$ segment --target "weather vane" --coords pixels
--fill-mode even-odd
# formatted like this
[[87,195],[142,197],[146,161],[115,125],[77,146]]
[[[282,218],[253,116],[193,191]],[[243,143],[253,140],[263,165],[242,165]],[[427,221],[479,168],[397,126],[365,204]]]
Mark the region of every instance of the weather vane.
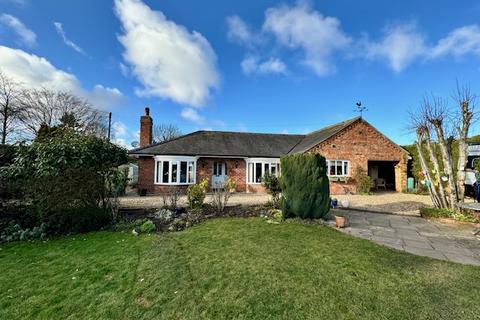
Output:
[[361,118],[363,117],[363,112],[369,110],[364,106],[363,106],[361,101],[357,101],[359,102],[356,102],[356,110],[354,110],[354,111],[359,113]]

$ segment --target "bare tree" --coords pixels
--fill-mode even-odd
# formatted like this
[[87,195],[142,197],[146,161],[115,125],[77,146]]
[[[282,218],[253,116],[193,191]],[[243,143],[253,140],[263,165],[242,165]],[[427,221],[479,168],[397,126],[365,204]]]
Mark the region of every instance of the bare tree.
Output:
[[449,117],[448,105],[444,99],[438,97],[432,96],[431,99],[426,98],[424,101],[423,110],[424,116],[428,122],[433,128],[435,130],[437,141],[441,154],[445,173],[447,176],[447,184],[449,188],[448,196],[449,198],[449,207],[453,209],[456,208],[458,200],[458,192],[455,180],[453,165],[453,161],[451,153],[451,149],[449,146],[451,139],[447,138],[445,133],[447,126],[445,122]]
[[454,99],[459,108],[459,114],[456,118],[455,128],[458,135],[458,151],[457,174],[457,188],[459,201],[464,201],[465,185],[467,157],[467,141],[468,135],[473,119],[475,112],[475,97],[471,92],[469,86],[461,86],[457,83],[456,93],[454,95]]
[[175,125],[171,124],[158,124],[160,125],[155,125],[153,131],[153,141],[156,143],[167,141],[178,137],[182,135],[182,133],[180,129]]
[[[438,171],[438,161],[436,161],[436,157],[432,157],[433,152],[430,135],[429,127],[425,117],[424,108],[422,107],[420,113],[410,112],[410,126],[416,133],[417,137],[416,144],[415,142],[421,169],[426,175],[426,180],[429,181],[426,185],[433,203],[437,207],[446,207],[446,199],[440,179]],[[435,176],[437,183],[440,187],[438,193],[435,186],[436,185],[431,183],[430,171],[423,150],[424,142],[426,142],[426,146],[428,153],[428,155],[434,164],[434,167],[436,171]]]
[[22,108],[22,115],[21,120],[26,132],[30,137],[34,137],[42,126],[53,127],[66,122],[76,130],[84,133],[104,136],[106,127],[107,117],[106,113],[96,109],[87,101],[80,98],[69,92],[58,91],[54,91],[44,88],[39,89],[32,89],[24,91],[20,99],[20,104]]
[[21,111],[18,101],[22,89],[20,84],[9,77],[0,71],[0,119],[1,125],[0,129],[1,139],[0,143],[5,144],[7,140],[8,135],[13,133],[15,127],[14,124],[19,120]]

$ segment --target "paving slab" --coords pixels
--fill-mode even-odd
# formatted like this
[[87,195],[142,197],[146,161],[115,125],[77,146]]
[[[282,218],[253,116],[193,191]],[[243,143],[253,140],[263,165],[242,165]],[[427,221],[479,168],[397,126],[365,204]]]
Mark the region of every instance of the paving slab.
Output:
[[341,230],[354,236],[360,237],[388,247],[418,255],[461,263],[476,265],[480,266],[480,238],[475,236],[472,232],[476,227],[472,225],[467,225],[447,224],[424,219],[420,217],[410,217],[378,213],[355,211],[348,211],[342,210],[343,214],[348,217],[349,223],[349,227]]

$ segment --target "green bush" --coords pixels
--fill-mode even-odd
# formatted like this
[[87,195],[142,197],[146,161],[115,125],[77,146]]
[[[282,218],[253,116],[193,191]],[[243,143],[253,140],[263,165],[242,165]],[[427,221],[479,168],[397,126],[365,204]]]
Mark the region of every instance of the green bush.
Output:
[[280,198],[281,188],[280,179],[275,175],[273,175],[268,173],[263,176],[262,180],[262,184],[266,189],[268,193],[272,196],[272,203],[275,208],[278,208],[280,203]]
[[50,211],[43,209],[34,208],[33,210],[42,210],[41,212],[37,212],[37,215],[42,217],[40,221],[45,222],[48,228],[48,232],[53,234],[74,233],[88,232],[89,231],[98,230],[112,222],[112,218],[108,211],[96,206],[87,206],[83,207],[60,208]]
[[208,185],[208,179],[203,179],[201,182],[194,185],[190,185],[187,189],[187,197],[190,209],[191,208],[201,208],[203,205],[205,198],[206,193],[206,189]]
[[470,214],[466,213],[452,211],[448,209],[442,208],[436,208],[424,207],[420,209],[420,216],[428,218],[448,218],[453,219],[458,221],[467,222],[478,223],[478,218]]
[[282,178],[281,177],[282,201],[282,209],[285,218],[293,217],[308,218],[322,218],[329,212],[330,206],[329,181],[327,175],[326,163],[325,158],[317,154],[296,154],[287,156],[281,158]]
[[146,220],[140,227],[140,232],[143,233],[152,233],[156,231],[156,229],[155,224],[150,220]]
[[373,185],[372,179],[368,176],[365,170],[365,169],[360,166],[357,166],[355,170],[354,179],[355,180],[356,192],[360,194],[367,194],[370,192]]
[[0,168],[0,178],[17,185],[21,190],[16,191],[15,197],[20,202],[28,205],[28,214],[34,217],[35,226],[45,222],[49,232],[54,234],[89,231],[98,229],[112,221],[117,204],[116,197],[122,191],[125,179],[116,168],[120,165],[126,163],[128,159],[126,150],[115,145],[104,139],[93,136],[80,134],[71,130],[65,129],[36,140],[32,143],[19,146],[16,152],[17,156],[12,164],[7,167]]

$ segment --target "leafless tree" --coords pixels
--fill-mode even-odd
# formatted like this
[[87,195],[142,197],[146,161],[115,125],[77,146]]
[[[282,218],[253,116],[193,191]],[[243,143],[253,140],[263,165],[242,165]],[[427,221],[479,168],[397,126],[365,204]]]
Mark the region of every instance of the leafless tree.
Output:
[[0,71],[0,119],[1,125],[0,129],[1,139],[0,144],[6,144],[8,135],[14,132],[16,122],[19,120],[21,111],[20,105],[18,99],[22,91],[21,84],[15,81]]
[[[455,109],[450,108],[447,100],[433,96],[425,97],[417,111],[410,114],[410,123],[417,135],[416,145],[421,168],[425,172],[432,201],[436,207],[457,209],[459,201],[464,201],[467,154],[467,141],[470,128],[475,118],[475,97],[470,91],[468,86],[461,87],[457,85],[457,89],[454,99],[457,105]],[[454,140],[458,140],[458,153],[457,172],[454,171],[453,154],[452,146]],[[433,170],[429,170],[427,159],[433,164]],[[440,152],[440,157],[435,150],[436,146]],[[424,154],[424,146],[427,151],[427,155]],[[443,173],[439,170],[443,167]]]
[[[427,122],[422,108],[420,113],[412,112],[410,114],[410,125],[417,135],[417,139],[415,143],[421,168],[424,173],[425,171],[427,181],[433,181],[430,177],[430,171],[427,164],[426,157],[424,154],[423,147],[425,141],[428,152],[428,156],[432,159],[432,152],[433,152],[430,139],[430,129]],[[436,184],[428,183],[426,185],[433,203],[437,207],[446,207],[446,199],[443,191],[443,187],[437,192],[435,185]],[[433,160],[435,171],[436,169],[435,177],[438,183],[441,187],[441,183],[438,171],[438,161]]]
[[154,126],[153,135],[153,139],[155,143],[162,142],[176,138],[182,135],[182,133],[180,129],[176,126],[172,124],[160,124]]
[[58,125],[66,117],[74,118],[75,122],[75,129],[81,132],[89,134],[95,134],[100,136],[104,136],[107,122],[107,114],[94,108],[89,102],[76,96],[70,92],[56,91],[43,88],[39,89],[33,89],[25,90],[20,98],[20,104],[22,108],[22,115],[21,120],[26,132],[29,137],[34,137],[42,125],[50,127]]
[[453,160],[450,147],[449,147],[451,139],[446,136],[446,130],[448,130],[448,126],[449,112],[448,105],[446,100],[438,97],[433,96],[424,100],[423,111],[423,115],[431,126],[432,126],[435,132],[443,163],[445,173],[447,177],[447,183],[449,190],[448,194],[449,202],[449,207],[453,209],[456,208],[458,200],[458,192],[455,180],[455,176],[453,166]]
[[471,93],[469,85],[461,86],[457,83],[456,91],[453,98],[458,106],[458,114],[455,118],[458,120],[454,123],[458,136],[458,152],[457,175],[457,186],[459,201],[464,201],[466,171],[465,171],[467,160],[467,141],[468,135],[471,125],[474,120],[475,111],[475,96]]

